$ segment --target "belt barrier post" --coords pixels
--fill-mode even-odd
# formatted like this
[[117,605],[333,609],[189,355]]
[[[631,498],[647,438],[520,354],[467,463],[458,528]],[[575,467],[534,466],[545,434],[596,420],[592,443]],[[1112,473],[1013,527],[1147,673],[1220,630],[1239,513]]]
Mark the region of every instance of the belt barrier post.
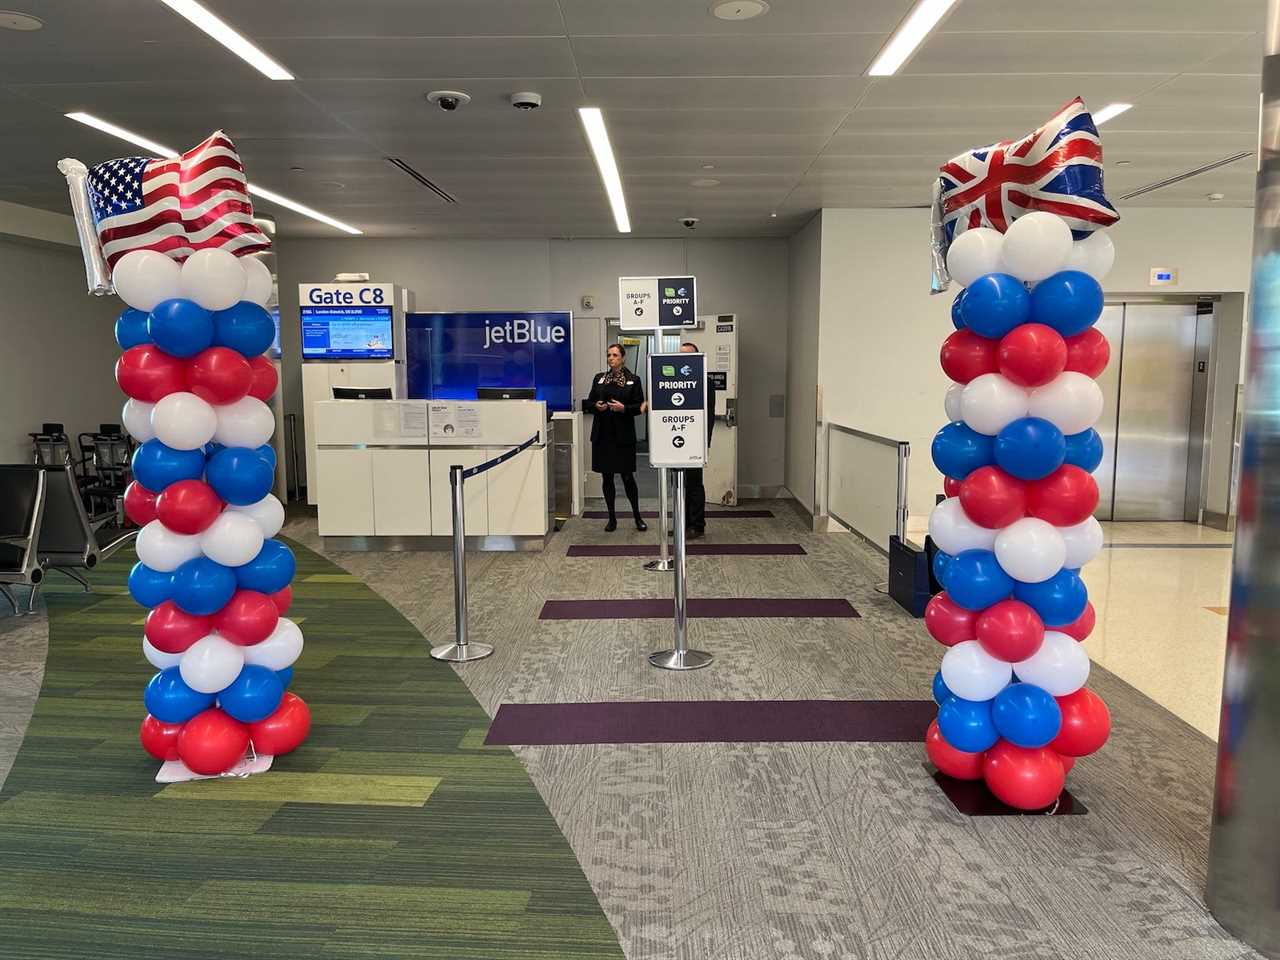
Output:
[[651,571],[671,571],[674,567],[669,555],[668,538],[669,534],[668,513],[669,509],[668,494],[670,479],[668,467],[659,468],[659,523],[658,527],[659,551],[659,559],[646,562],[644,568]]
[[494,648],[487,644],[469,642],[467,635],[467,596],[465,546],[465,511],[463,466],[451,465],[450,472],[453,536],[453,563],[455,606],[455,642],[436,646],[429,651],[434,659],[452,662],[466,662],[484,658],[494,653]]
[[658,651],[648,655],[649,662],[655,667],[674,670],[691,670],[708,666],[713,660],[712,655],[704,651],[688,649],[687,640],[686,551],[685,517],[685,471],[677,468],[675,476],[674,531],[675,545],[674,574],[674,645],[672,649]]

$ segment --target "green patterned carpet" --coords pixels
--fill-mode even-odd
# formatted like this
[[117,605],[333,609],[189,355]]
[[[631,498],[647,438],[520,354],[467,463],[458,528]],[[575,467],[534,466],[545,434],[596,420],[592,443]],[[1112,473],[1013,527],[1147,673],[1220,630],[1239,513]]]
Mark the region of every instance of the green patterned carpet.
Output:
[[63,589],[49,593],[50,649],[44,684],[26,739],[0,797],[0,958],[44,958],[435,958],[488,960],[622,957],[621,950],[569,846],[519,763],[508,749],[482,747],[489,720],[451,668],[431,660],[420,633],[366,586],[308,550],[294,545],[299,560],[292,617],[300,622],[307,641],[291,688],[309,702],[314,722],[309,741],[262,776],[160,787],[153,780],[158,765],[137,744],[143,686],[151,672],[141,654],[142,614],[122,586],[133,555],[124,553],[95,573],[93,595]]

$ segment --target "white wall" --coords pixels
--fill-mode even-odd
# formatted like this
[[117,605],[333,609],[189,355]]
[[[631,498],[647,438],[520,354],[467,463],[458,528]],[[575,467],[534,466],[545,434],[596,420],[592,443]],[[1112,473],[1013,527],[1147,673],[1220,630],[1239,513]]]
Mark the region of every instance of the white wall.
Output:
[[790,311],[787,346],[786,449],[785,477],[787,490],[810,511],[814,512],[818,363],[819,309],[821,290],[822,213],[820,213],[789,241]]
[[287,412],[301,413],[297,284],[330,279],[338,272],[368,271],[374,279],[399,284],[415,292],[417,310],[503,310],[560,309],[582,315],[581,296],[595,296],[598,316],[618,316],[617,279],[619,275],[659,275],[687,271],[698,277],[699,313],[735,313],[739,315],[740,403],[739,479],[742,486],[767,488],[783,484],[784,419],[769,417],[769,397],[786,393],[787,246],[784,240],[692,240],[537,240],[489,241],[314,239],[277,241],[281,304],[285,402]]

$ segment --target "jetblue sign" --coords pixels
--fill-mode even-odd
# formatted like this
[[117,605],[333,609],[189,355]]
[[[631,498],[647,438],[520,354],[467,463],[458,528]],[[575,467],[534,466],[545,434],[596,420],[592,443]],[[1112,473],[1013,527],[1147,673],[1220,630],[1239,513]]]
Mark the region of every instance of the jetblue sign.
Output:
[[517,317],[496,322],[486,318],[484,329],[485,340],[484,349],[489,350],[496,344],[562,344],[568,341],[568,332],[566,326],[556,323],[536,325],[532,317]]
[[651,330],[657,328],[690,327],[696,324],[696,277],[620,277],[619,281],[620,327],[624,330]]

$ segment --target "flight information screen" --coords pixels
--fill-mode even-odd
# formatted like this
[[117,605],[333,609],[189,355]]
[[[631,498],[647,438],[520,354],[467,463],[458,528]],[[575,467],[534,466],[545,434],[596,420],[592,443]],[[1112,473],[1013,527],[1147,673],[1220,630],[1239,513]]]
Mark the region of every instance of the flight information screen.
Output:
[[322,306],[302,305],[301,310],[302,340],[302,359],[335,360],[385,360],[394,358],[392,307],[388,306]]

